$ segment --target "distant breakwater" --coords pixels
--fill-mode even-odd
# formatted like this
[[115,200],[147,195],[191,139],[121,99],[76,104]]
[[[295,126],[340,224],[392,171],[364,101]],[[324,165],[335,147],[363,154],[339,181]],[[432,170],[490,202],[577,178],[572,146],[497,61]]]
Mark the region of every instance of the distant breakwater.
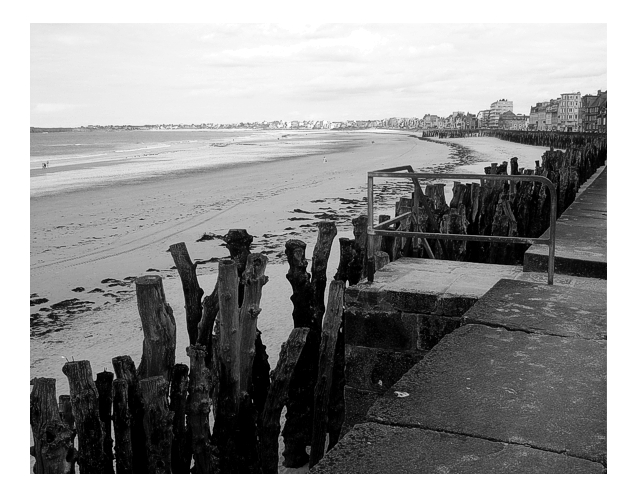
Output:
[[607,135],[603,133],[584,133],[532,131],[485,129],[452,129],[448,130],[423,130],[420,139],[433,138],[445,139],[450,138],[483,137],[494,137],[502,140],[535,146],[545,146],[562,149],[568,149],[572,147],[583,147],[591,144],[606,149],[607,143]]

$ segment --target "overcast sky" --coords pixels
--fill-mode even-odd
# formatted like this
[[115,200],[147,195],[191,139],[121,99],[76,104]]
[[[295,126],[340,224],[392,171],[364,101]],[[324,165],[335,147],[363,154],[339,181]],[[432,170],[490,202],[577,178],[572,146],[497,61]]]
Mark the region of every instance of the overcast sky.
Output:
[[321,119],[334,120],[397,117],[421,117],[427,113],[445,116],[458,110],[475,113],[501,98],[514,101],[514,112],[528,114],[531,105],[569,92],[594,93],[607,89],[607,24],[325,24],[321,25],[223,24],[30,24],[30,125],[39,127],[122,124],[185,123]]

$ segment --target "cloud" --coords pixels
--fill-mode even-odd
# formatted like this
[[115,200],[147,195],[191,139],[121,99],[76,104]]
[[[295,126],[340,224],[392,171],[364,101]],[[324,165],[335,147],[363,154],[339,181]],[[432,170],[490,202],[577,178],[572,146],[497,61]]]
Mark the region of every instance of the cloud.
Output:
[[205,58],[214,64],[223,66],[261,64],[299,60],[306,61],[314,60],[351,61],[369,56],[379,47],[385,44],[386,40],[379,34],[360,28],[352,31],[348,36],[328,37],[315,37],[291,44],[261,44],[257,46],[245,47],[224,50],[207,54]]
[[34,106],[34,111],[38,113],[50,113],[61,112],[78,108],[82,107],[85,105],[71,104],[47,103],[39,103]]

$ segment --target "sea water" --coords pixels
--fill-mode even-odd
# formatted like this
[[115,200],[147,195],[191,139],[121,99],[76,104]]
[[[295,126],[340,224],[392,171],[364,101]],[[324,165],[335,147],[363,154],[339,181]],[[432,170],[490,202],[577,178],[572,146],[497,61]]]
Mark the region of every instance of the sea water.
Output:
[[199,170],[207,170],[232,164],[253,163],[326,152],[353,139],[342,133],[338,135],[319,132],[228,130],[160,130],[104,131],[35,133],[30,133],[30,168],[31,174],[30,193],[32,197],[150,178],[163,175]]

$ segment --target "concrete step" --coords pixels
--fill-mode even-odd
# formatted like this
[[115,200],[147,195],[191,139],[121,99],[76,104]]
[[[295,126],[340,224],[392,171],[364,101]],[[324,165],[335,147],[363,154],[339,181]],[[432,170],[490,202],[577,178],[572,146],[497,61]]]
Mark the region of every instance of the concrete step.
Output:
[[606,294],[568,287],[553,285],[553,286],[525,281],[502,279],[497,282],[481,299],[465,313],[462,320],[464,324],[482,324],[514,330],[559,336],[589,339],[607,339],[607,303]]

